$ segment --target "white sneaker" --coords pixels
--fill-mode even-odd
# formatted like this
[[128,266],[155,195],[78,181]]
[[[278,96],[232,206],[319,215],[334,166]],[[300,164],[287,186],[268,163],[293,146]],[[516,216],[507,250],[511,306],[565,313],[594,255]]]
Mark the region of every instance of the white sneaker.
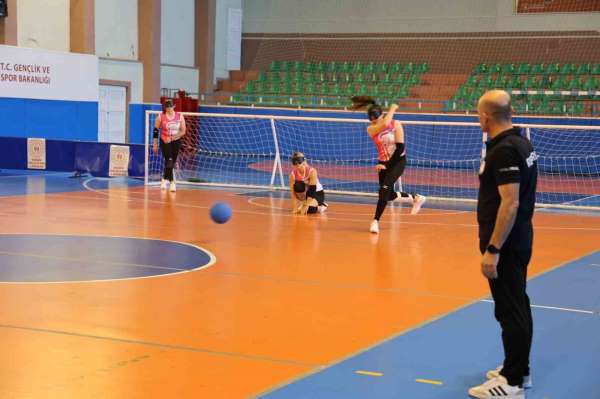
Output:
[[[500,372],[504,366],[500,365],[496,369],[488,371],[486,374],[486,378],[489,379],[498,378],[496,377],[500,376]],[[526,389],[531,389],[532,387],[532,380],[531,375],[527,376],[523,376],[523,388]]]
[[318,206],[318,210],[320,214],[321,214],[325,213],[326,209],[327,211],[328,205],[325,204],[323,205]]
[[414,198],[413,206],[411,212],[412,215],[416,215],[420,210],[422,206],[426,201],[426,197],[421,195],[417,194],[415,200]]
[[370,228],[370,232],[376,234],[380,233],[379,232],[379,224],[377,220],[373,220],[371,223]]
[[502,375],[489,380],[478,386],[470,388],[468,392],[470,396],[481,399],[494,398],[517,399],[525,399],[525,392],[523,388],[509,385],[506,379]]
[[165,179],[161,179],[161,181],[160,186],[161,190],[166,190],[167,188],[167,180]]
[[170,186],[169,191],[171,192],[175,192],[176,190],[176,185],[175,181],[171,181],[173,182],[170,182]]

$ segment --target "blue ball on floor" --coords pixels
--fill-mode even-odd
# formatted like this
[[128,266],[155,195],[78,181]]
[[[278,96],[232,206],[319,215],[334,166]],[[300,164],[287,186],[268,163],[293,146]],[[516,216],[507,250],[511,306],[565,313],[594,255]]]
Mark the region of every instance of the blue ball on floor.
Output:
[[218,224],[222,224],[227,222],[231,218],[232,214],[232,210],[230,206],[226,203],[222,202],[214,203],[210,210],[210,216],[213,221]]

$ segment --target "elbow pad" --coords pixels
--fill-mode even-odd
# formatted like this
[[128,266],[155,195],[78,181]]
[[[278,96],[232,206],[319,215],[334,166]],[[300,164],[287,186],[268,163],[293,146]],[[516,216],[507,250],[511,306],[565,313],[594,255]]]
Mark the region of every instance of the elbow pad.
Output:
[[159,135],[159,130],[158,128],[154,128],[153,133],[153,138],[157,139]]

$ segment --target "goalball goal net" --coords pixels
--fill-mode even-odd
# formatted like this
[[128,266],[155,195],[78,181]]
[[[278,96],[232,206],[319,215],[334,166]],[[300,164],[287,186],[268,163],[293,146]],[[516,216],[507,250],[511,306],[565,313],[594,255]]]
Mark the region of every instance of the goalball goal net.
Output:
[[[291,170],[290,156],[295,151],[303,151],[309,163],[317,169],[320,180],[327,192],[345,194],[376,195],[378,188],[377,174],[374,168],[377,158],[375,147],[366,133],[367,121],[359,119],[293,117],[265,115],[241,115],[206,113],[183,113],[187,128],[174,172],[179,184],[196,184],[279,189],[288,187],[288,177]],[[478,123],[403,121],[408,163],[400,182],[404,191],[419,193],[436,199],[476,201],[479,183],[478,176],[485,140]],[[600,209],[600,127],[520,124],[524,132],[531,140],[538,156],[539,177],[538,182],[537,203],[542,206],[569,207],[581,209]],[[161,154],[154,154],[151,147],[152,131],[158,111],[146,111],[146,147],[145,180],[148,185],[160,181],[164,166]]]

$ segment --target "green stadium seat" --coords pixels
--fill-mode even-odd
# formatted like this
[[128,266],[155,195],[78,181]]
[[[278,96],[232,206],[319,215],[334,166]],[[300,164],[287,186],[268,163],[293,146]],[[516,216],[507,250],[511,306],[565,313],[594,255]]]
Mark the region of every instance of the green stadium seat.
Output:
[[551,78],[549,75],[545,75],[541,77],[538,88],[543,89],[547,89],[551,87]]
[[521,78],[519,75],[515,75],[511,77],[510,81],[507,82],[506,87],[510,89],[519,89],[522,87]]
[[409,96],[409,90],[408,88],[404,86],[400,86],[397,92],[396,93],[398,99],[408,98]]
[[279,82],[281,81],[281,77],[279,72],[268,72],[267,75],[267,80],[271,82]]
[[311,83],[306,83],[304,86],[304,93],[309,94],[313,94],[317,93],[317,91],[316,84],[313,82],[309,82]]
[[561,68],[559,73],[562,75],[569,75],[575,73],[577,69],[576,65],[571,63],[565,63],[567,64],[563,64]]
[[353,81],[356,83],[363,83],[365,80],[363,73],[357,73],[357,74],[353,76]]
[[473,75],[469,76],[465,84],[465,85],[469,87],[473,87],[477,85],[478,81],[478,76],[476,75]]
[[408,83],[411,85],[417,85],[420,83],[421,79],[420,75],[417,74],[412,74],[408,80]]
[[363,63],[360,61],[358,61],[354,63],[352,70],[353,73],[362,73],[363,71]]
[[501,73],[506,74],[512,74],[516,72],[516,68],[515,64],[509,63],[511,64],[505,64],[502,66]]
[[573,77],[569,83],[568,82],[567,88],[571,90],[581,90],[583,85],[583,83],[580,77]]
[[376,64],[373,62],[368,62],[363,69],[363,72],[366,74],[373,74],[376,70]]
[[600,63],[597,63],[592,69],[591,73],[596,75],[599,74],[600,74]]
[[291,70],[296,71],[303,71],[304,69],[304,62],[302,61],[294,61],[292,66]]
[[545,74],[546,65],[545,67],[545,65],[541,63],[537,63],[532,66],[530,74],[535,75]]
[[500,64],[496,63],[497,64],[491,64],[488,69],[488,74],[493,75],[498,74],[501,72],[501,68]]
[[370,96],[376,97],[383,93],[380,92],[380,89],[378,85],[371,85],[367,90]]
[[415,72],[415,65],[411,62],[410,62],[405,65],[404,64],[403,73],[407,74],[411,74]]
[[557,63],[551,63],[549,64],[548,64],[545,70],[545,73],[548,74],[556,74],[560,73],[560,65]]
[[377,65],[376,72],[379,73],[384,74],[388,72],[388,70],[389,66],[388,66],[387,62],[382,62]]
[[586,75],[590,74],[591,70],[591,65],[588,63],[583,63],[585,64],[580,64],[575,73],[578,75]]
[[567,107],[567,113],[571,115],[581,115],[584,113],[585,107],[583,103],[584,102],[577,101],[570,103]]
[[484,77],[477,83],[477,87],[484,88],[488,88],[493,85],[492,76],[490,75],[488,75]]
[[273,60],[270,66],[270,70],[273,71],[278,72],[282,70],[282,61],[275,60],[274,62]]
[[318,61],[316,67],[316,72],[321,73],[325,73],[327,68],[327,63],[322,61]]
[[366,84],[363,84],[359,86],[356,92],[357,95],[368,95],[369,91],[369,90]]
[[303,71],[309,73],[313,73],[317,71],[317,65],[315,62],[309,61],[304,64]]
[[399,85],[400,85],[404,84],[407,80],[405,76],[406,75],[401,74],[397,74],[393,79],[393,83]]
[[560,75],[552,82],[551,86],[550,86],[552,90],[559,90],[563,89],[567,87],[567,83],[565,77],[561,75]]
[[345,62],[339,64],[337,68],[337,72],[347,74],[351,72],[353,64],[345,60]]
[[[398,63],[394,63],[389,66],[389,73],[393,75],[396,74],[401,73],[402,69],[403,69],[402,64]],[[600,67],[600,64],[599,65]]]
[[529,75],[521,87],[525,90],[530,90],[539,88],[539,82],[537,78],[537,76],[533,75],[530,76]]
[[429,67],[428,63],[425,62],[420,65],[419,70],[420,73],[426,73],[430,71],[430,67]]
[[267,72],[263,71],[261,71],[260,73],[259,71],[258,79],[256,79],[260,82],[266,82],[268,80],[268,76]]
[[591,76],[587,78],[582,87],[582,89],[588,91],[595,90],[600,87],[599,85],[599,81],[595,76]]
[[485,63],[481,63],[481,64],[476,65],[473,72],[475,74],[486,74],[488,69],[488,67]]
[[516,72],[516,74],[522,75],[526,75],[530,73],[532,68],[531,64],[527,63],[522,63],[518,65]]
[[392,83],[391,73],[386,73],[382,75],[380,82],[383,83],[388,84]]
[[508,80],[506,77],[506,76],[501,75],[497,77],[493,84],[493,87],[496,88],[505,88],[508,84]]
[[329,89],[329,93],[330,95],[339,96],[341,93],[341,89],[339,84],[332,84]]
[[291,73],[291,77],[292,81],[299,82],[305,81],[304,80],[304,73],[299,71],[296,71]]

